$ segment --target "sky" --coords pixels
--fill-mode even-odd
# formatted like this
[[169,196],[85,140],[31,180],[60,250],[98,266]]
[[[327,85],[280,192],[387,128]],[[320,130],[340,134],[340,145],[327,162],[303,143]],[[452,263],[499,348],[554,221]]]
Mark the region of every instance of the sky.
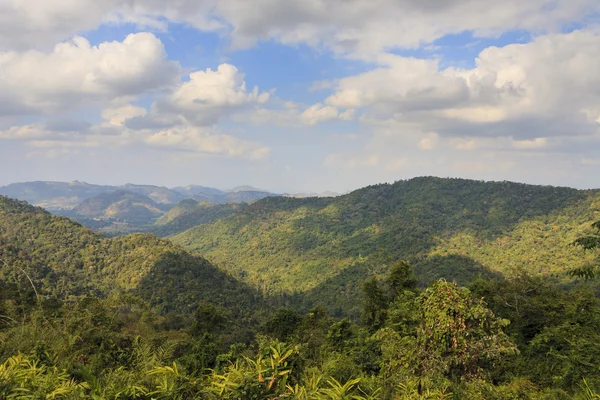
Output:
[[483,180],[503,180],[584,188],[600,188],[600,2],[596,0],[178,0],[0,0],[0,185],[32,180],[79,181],[102,184],[144,183],[171,186],[194,184],[224,188],[245,184],[278,192],[344,192],[364,186],[421,176],[459,177]]

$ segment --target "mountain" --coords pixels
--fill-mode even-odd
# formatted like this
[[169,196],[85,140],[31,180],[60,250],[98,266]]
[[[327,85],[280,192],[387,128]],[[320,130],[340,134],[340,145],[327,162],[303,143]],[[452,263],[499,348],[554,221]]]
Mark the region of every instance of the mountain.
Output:
[[459,179],[445,179],[425,177],[388,184],[370,186],[336,198],[315,198],[299,199],[284,197],[263,199],[223,219],[193,228],[172,238],[174,242],[193,252],[203,254],[216,265],[266,293],[303,293],[303,297],[329,305],[331,310],[356,310],[360,300],[360,283],[369,276],[384,274],[390,262],[399,259],[406,259],[412,262],[422,282],[428,282],[441,277],[465,283],[477,276],[496,276],[520,270],[542,275],[561,274],[567,269],[590,260],[590,256],[569,245],[591,222],[600,216],[600,191],[529,185],[507,182],[483,182]]
[[177,203],[187,197],[173,190],[163,186],[143,185],[138,185],[129,183],[119,187],[121,189],[131,192],[147,196],[157,203],[164,204],[173,204]]
[[191,185],[184,187],[176,187],[171,190],[173,190],[184,195],[189,198],[195,195],[201,194],[218,196],[226,194],[226,192],[219,189],[212,188],[198,185]]
[[219,219],[223,218],[247,207],[245,203],[238,204],[234,203],[222,204],[214,204],[206,202],[198,202],[192,199],[185,199],[158,219],[152,226],[148,228],[148,232],[154,233],[159,236],[169,236],[183,232],[193,227],[214,222]]
[[170,189],[164,186],[142,185],[129,183],[121,186],[95,185],[77,181],[73,182],[51,182],[39,181],[35,182],[14,183],[0,188],[0,195],[18,199],[47,209],[52,211],[69,210],[86,200],[103,194],[107,194],[122,190],[149,197],[156,204],[174,205],[187,198],[218,204],[246,202],[252,202],[267,197],[280,195],[260,190],[247,186],[241,186],[231,191],[223,191],[218,189],[195,185]]
[[29,286],[26,276],[42,295],[50,295],[65,299],[77,296],[91,296],[104,297],[113,292],[128,292],[139,296],[161,312],[174,311],[188,313],[194,310],[200,301],[206,301],[231,309],[234,314],[248,310],[260,303],[260,296],[253,290],[220,271],[202,257],[192,255],[170,242],[148,234],[135,234],[113,238],[105,238],[67,218],[52,215],[42,209],[0,195],[0,283],[24,282],[25,287]]
[[34,182],[16,183],[4,187],[0,187],[0,195],[2,195],[21,200],[52,210],[68,208],[72,208],[84,200],[100,194],[116,190],[114,186],[94,185],[79,181],[69,182],[53,182],[38,181]]
[[241,185],[243,186],[238,186],[231,189],[227,190],[227,192],[266,192],[266,191],[247,185]]
[[336,197],[341,195],[342,194],[330,191],[325,191],[327,192],[315,193],[301,193],[285,194],[282,196],[297,198],[318,197]]
[[83,201],[72,210],[77,216],[102,219],[115,219],[127,222],[147,223],[157,218],[163,214],[165,209],[164,205],[155,203],[150,197],[144,195],[122,190],[118,190],[114,192],[104,193]]

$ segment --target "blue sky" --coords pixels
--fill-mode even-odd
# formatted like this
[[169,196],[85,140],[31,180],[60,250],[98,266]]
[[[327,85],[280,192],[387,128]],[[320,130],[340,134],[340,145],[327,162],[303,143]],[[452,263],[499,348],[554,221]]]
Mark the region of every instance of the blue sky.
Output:
[[131,182],[171,186],[197,184],[223,188],[246,184],[281,192],[347,191],[366,185],[424,175],[448,176],[596,188],[600,162],[600,77],[600,32],[598,26],[600,7],[596,1],[537,0],[496,2],[464,0],[449,3],[433,1],[426,7],[416,0],[370,2],[365,0],[259,0],[251,4],[242,0],[204,1],[183,0],[174,5],[152,0],[111,0],[99,4],[90,0],[68,1],[0,6],[0,183],[36,180],[83,181],[112,184]]

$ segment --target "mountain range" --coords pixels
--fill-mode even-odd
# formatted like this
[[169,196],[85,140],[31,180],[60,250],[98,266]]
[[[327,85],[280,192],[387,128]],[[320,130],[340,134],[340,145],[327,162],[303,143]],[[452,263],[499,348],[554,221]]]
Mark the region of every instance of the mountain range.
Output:
[[121,186],[97,185],[79,181],[67,182],[36,181],[30,182],[14,183],[0,188],[0,195],[26,201],[29,203],[52,211],[70,209],[74,208],[85,200],[101,195],[105,195],[109,193],[125,191],[146,196],[156,203],[160,204],[173,205],[187,198],[218,204],[222,204],[234,202],[251,202],[266,197],[279,195],[277,194],[247,186],[242,186],[226,191],[218,189],[196,185],[192,185],[185,187],[176,187],[171,189],[161,186],[133,184],[129,183]]
[[[506,277],[523,273],[548,276],[567,284],[569,280],[564,271],[593,262],[594,255],[568,245],[589,228],[590,222],[600,218],[600,191],[530,185],[508,182],[491,182],[423,177],[388,184],[372,185],[338,197],[295,198],[287,196],[267,197],[251,203],[233,203],[217,204],[187,198],[175,205],[167,204],[162,189],[150,186],[130,185],[127,189],[100,193],[97,186],[85,184],[62,184],[75,196],[97,192],[69,210],[58,211],[83,220],[85,224],[103,232],[120,233],[113,224],[131,224],[138,230],[169,238],[177,247],[167,253],[179,254],[179,259],[194,260],[187,252],[210,261],[210,267],[269,297],[277,297],[287,304],[304,309],[320,304],[336,315],[359,316],[362,282],[373,276],[385,276],[391,263],[400,259],[411,262],[422,285],[442,277],[465,285],[478,277]],[[169,242],[146,235],[120,236],[113,239],[103,239],[68,219],[53,219],[45,212],[45,221],[61,221],[62,231],[75,230],[74,236],[94,237],[93,242],[104,243],[93,247],[123,248],[109,243],[133,242],[136,257],[157,247],[163,250]],[[218,189],[191,186],[169,190],[184,196],[219,196]],[[104,257],[108,254],[110,260],[123,258],[118,251],[113,255],[102,250],[102,256],[88,255],[85,247],[72,252],[107,262]],[[4,207],[26,209],[39,220],[42,210],[21,204],[17,206],[7,199]],[[55,184],[39,184],[57,197],[60,192]],[[41,201],[40,191],[30,190],[28,195]],[[48,249],[51,243],[42,242],[41,248]],[[244,189],[230,194],[252,193]],[[4,221],[8,230],[14,222]],[[77,275],[82,273],[78,268],[71,268]],[[102,289],[89,287],[78,291]],[[33,239],[40,236],[30,230]],[[52,265],[41,260],[38,265]],[[17,240],[11,246],[20,247]]]
[[595,256],[568,245],[596,219],[600,219],[600,191],[520,184],[509,182],[491,182],[423,177],[394,183],[370,186],[336,198],[316,198],[300,199],[281,197],[264,199],[208,224],[200,225],[173,237],[173,241],[193,253],[200,254],[222,269],[266,294],[287,296],[310,305],[322,304],[338,315],[359,314],[362,282],[369,277],[385,275],[391,262],[400,259],[410,260],[422,284],[442,277],[466,285],[478,276],[499,277],[524,273],[549,276],[556,275],[557,279],[568,282],[565,271],[593,260]]

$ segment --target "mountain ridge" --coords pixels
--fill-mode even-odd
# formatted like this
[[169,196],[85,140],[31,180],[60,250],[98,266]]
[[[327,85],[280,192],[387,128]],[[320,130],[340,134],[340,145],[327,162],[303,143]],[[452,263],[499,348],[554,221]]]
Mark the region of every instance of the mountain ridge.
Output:
[[[569,263],[588,262],[590,257],[567,245],[595,218],[600,216],[600,191],[507,182],[485,182],[469,180],[421,177],[389,184],[372,185],[335,198],[317,198],[299,199],[284,197],[263,199],[232,215],[191,229],[173,237],[173,241],[192,252],[199,252],[219,267],[266,293],[312,293],[346,271],[355,271],[339,287],[352,286],[349,295],[359,297],[360,285],[352,284],[374,274],[384,274],[390,260],[407,259],[412,262],[422,282],[443,277],[465,283],[478,274],[509,274],[512,268],[530,269],[534,274],[555,274],[567,270]],[[333,307],[342,307],[335,298],[326,302]],[[523,257],[523,253],[533,249],[537,256]],[[547,261],[547,265],[537,266],[535,258]]]

